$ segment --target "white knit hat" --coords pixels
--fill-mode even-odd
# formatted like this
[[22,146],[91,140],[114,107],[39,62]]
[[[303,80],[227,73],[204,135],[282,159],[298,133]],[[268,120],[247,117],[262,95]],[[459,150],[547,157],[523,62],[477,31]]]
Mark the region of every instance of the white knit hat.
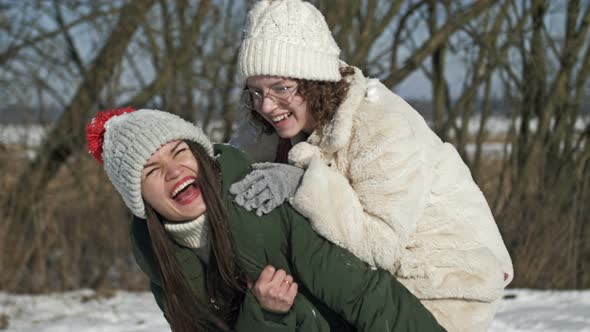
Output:
[[135,216],[142,218],[146,217],[141,190],[141,173],[144,166],[153,153],[167,143],[176,140],[188,140],[200,144],[210,156],[213,156],[213,146],[202,130],[194,125],[173,114],[156,110],[143,109],[135,111],[129,108],[117,110],[99,112],[87,127],[87,138],[90,152],[99,162],[104,163],[104,167],[109,178],[127,206]]
[[339,69],[339,56],[340,50],[334,39],[322,13],[311,4],[300,0],[262,0],[257,3],[249,13],[240,50],[238,63],[240,76],[243,83],[249,76],[266,75],[312,80],[333,81],[338,81],[342,78]]

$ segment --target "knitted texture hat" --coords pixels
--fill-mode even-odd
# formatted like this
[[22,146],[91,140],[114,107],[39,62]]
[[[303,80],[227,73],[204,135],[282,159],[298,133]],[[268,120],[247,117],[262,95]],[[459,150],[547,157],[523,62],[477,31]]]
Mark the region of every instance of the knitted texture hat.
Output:
[[341,77],[339,70],[339,56],[340,50],[334,39],[322,13],[311,4],[300,0],[261,0],[249,12],[239,55],[238,65],[242,83],[250,76],[266,75],[312,80],[333,81],[339,81]]
[[109,178],[127,206],[137,217],[146,218],[145,209],[141,192],[141,173],[144,166],[153,153],[167,143],[176,140],[188,140],[200,144],[210,156],[213,156],[213,146],[202,130],[194,125],[173,114],[156,110],[143,109],[135,111],[131,109],[114,110],[99,112],[87,127],[87,139],[90,152],[104,167]]

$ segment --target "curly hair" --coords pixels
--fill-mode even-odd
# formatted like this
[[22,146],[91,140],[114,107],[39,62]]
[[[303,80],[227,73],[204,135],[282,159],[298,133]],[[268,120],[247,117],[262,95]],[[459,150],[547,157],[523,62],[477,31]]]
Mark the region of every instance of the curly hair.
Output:
[[[331,120],[346,97],[351,83],[347,77],[354,75],[354,68],[349,66],[339,68],[342,79],[336,82],[326,81],[316,81],[301,79],[294,79],[297,83],[297,94],[303,98],[317,124],[317,128],[324,126]],[[273,126],[269,123],[255,110],[250,110],[248,119],[253,126],[265,134],[270,134],[274,132]]]

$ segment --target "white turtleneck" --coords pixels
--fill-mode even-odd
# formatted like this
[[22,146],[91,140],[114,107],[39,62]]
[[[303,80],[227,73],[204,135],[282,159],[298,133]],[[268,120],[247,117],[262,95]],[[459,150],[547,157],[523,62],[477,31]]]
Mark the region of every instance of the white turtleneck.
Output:
[[164,222],[164,228],[174,241],[180,245],[195,249],[200,258],[204,260],[207,264],[209,259],[208,236],[208,223],[205,213],[195,220],[187,222],[177,222],[173,223],[169,222]]

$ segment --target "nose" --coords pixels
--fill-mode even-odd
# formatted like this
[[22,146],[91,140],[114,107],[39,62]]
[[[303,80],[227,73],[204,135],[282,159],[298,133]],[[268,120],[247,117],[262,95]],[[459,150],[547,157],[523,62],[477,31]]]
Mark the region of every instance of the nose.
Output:
[[174,162],[170,162],[166,167],[165,180],[168,181],[174,180],[178,178],[181,174],[181,169],[180,165]]
[[266,114],[268,114],[272,112],[275,108],[275,104],[274,100],[267,95],[266,94],[263,98],[262,103],[260,109],[261,113]]

